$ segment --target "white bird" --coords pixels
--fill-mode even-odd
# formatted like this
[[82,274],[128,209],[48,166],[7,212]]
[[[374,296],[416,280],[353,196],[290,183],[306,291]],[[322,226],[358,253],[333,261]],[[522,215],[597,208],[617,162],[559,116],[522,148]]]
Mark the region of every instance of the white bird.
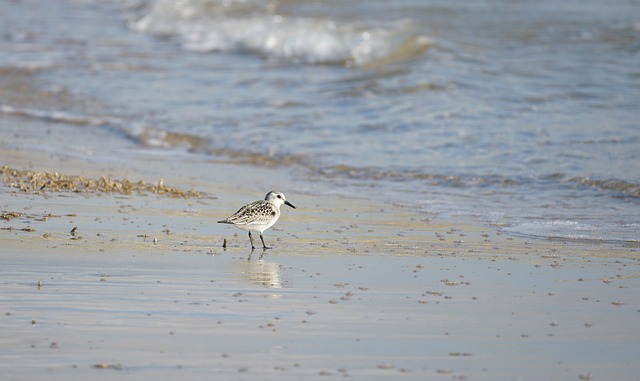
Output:
[[265,244],[262,233],[276,223],[280,216],[280,207],[284,204],[296,209],[294,205],[287,201],[283,193],[276,191],[270,191],[265,197],[265,199],[253,202],[242,207],[235,213],[226,219],[217,222],[222,223],[230,224],[243,230],[248,231],[252,249],[255,249],[252,238],[251,231],[255,231],[260,233],[260,238],[263,245],[263,249],[270,249]]

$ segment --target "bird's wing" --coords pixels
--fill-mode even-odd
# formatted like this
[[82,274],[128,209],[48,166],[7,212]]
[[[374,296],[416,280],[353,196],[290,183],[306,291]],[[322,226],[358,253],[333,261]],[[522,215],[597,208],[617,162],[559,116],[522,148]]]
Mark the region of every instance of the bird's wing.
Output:
[[270,203],[263,200],[259,200],[241,207],[236,213],[226,219],[225,222],[239,225],[243,225],[270,221],[276,214],[276,207]]

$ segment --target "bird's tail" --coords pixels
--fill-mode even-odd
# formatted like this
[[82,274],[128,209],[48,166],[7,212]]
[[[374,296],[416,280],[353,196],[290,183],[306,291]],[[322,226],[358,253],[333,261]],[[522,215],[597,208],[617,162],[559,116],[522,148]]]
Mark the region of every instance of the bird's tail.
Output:
[[220,220],[216,222],[219,223],[224,223],[228,224],[232,223],[227,220]]

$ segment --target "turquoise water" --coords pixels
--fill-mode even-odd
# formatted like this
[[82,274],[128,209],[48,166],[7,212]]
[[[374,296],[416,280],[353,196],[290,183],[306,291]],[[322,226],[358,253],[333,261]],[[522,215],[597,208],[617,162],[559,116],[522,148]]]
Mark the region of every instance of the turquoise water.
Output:
[[289,166],[311,192],[349,194],[409,205],[431,218],[458,216],[492,224],[511,234],[610,242],[640,242],[640,6],[632,0],[603,4],[598,1],[453,2],[443,1],[289,1],[285,2],[192,0],[172,1],[51,1],[44,4],[32,0],[0,4],[3,76],[25,70],[77,97],[88,97],[106,106],[100,112],[76,106],[43,107],[35,101],[3,102],[3,113],[75,124],[98,125],[114,131],[113,139],[133,140],[142,145],[263,165]]

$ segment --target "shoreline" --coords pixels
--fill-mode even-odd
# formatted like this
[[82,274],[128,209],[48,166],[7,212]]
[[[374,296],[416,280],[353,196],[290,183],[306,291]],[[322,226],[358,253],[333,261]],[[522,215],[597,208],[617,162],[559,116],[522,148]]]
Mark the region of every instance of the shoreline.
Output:
[[[46,170],[76,176],[124,178],[134,181],[158,182],[207,194],[200,198],[172,198],[148,192],[131,194],[58,192],[28,193],[0,185],[0,210],[25,213],[0,222],[2,241],[0,324],[3,330],[0,370],[11,379],[65,379],[127,377],[150,379],[169,376],[209,380],[212,374],[227,379],[309,379],[343,377],[351,379],[508,379],[517,377],[628,380],[640,377],[633,354],[639,335],[634,334],[640,303],[635,291],[640,284],[640,265],[637,247],[524,239],[499,233],[491,227],[460,221],[430,220],[401,206],[295,190],[297,185],[284,170],[233,165],[209,160],[204,167],[198,157],[132,148],[112,162],[0,147],[2,163],[18,169]],[[245,232],[213,222],[258,196],[238,183],[249,176],[257,182],[285,184],[287,196],[299,209],[286,210],[276,226],[265,232],[265,241],[275,249],[251,251]]]

